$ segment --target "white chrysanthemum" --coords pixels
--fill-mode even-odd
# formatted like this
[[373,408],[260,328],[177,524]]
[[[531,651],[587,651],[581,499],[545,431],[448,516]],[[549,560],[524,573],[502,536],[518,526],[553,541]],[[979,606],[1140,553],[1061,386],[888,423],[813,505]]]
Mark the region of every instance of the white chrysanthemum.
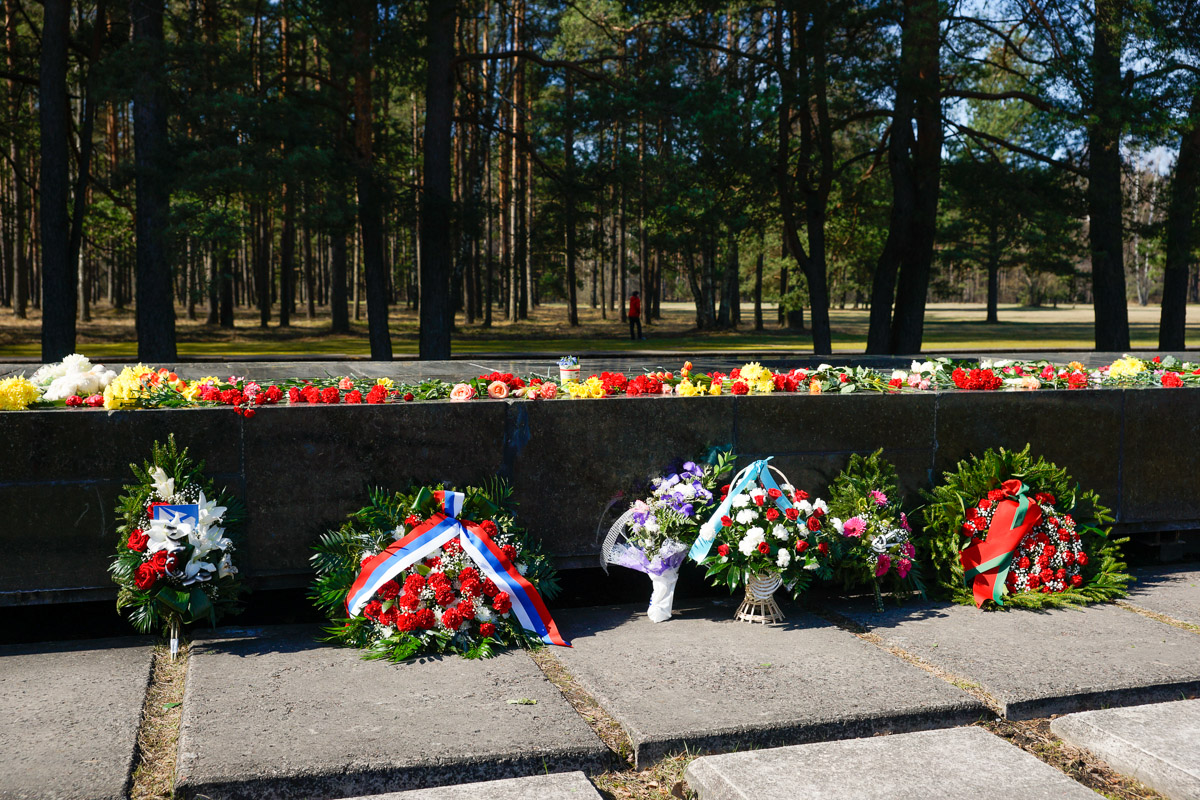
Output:
[[734,519],[740,524],[746,525],[752,523],[757,517],[757,513],[754,509],[746,508],[737,512]]
[[739,494],[732,500],[732,507],[737,508],[743,508],[749,505],[751,501],[749,497],[745,494]]
[[789,538],[789,534],[786,528],[781,524],[775,524],[771,530],[773,536],[778,539],[787,541]]
[[791,558],[790,553],[787,548],[780,548],[777,555],[776,564],[782,569],[788,566]]
[[758,545],[764,542],[763,529],[756,527],[750,529],[740,542],[738,546],[739,551],[744,555],[748,556],[757,549]]
[[476,607],[475,618],[479,623],[484,623],[493,621],[495,617],[491,609],[486,606],[486,604],[481,603]]

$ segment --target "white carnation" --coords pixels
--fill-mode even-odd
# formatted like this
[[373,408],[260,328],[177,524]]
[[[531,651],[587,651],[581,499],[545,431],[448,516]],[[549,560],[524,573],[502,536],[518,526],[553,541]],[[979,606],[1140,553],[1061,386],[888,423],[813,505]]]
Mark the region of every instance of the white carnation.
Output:
[[748,556],[757,549],[758,545],[764,541],[764,533],[761,528],[755,527],[750,529],[739,544],[738,549],[744,555]]
[[776,563],[781,569],[787,567],[791,559],[790,552],[785,548],[780,548],[777,555]]
[[739,494],[732,500],[732,507],[737,508],[744,508],[750,504],[750,498],[745,494]]
[[811,514],[813,507],[811,503],[806,499],[799,501],[796,505],[800,512],[806,515]]
[[774,537],[781,540],[789,540],[789,534],[785,527],[781,524],[777,524],[772,527],[771,533]]
[[746,508],[737,512],[734,519],[740,524],[746,525],[752,523],[757,517],[757,513],[754,509]]
[[819,510],[824,513],[827,513],[828,509],[826,502],[819,498],[813,502],[812,507],[813,511]]

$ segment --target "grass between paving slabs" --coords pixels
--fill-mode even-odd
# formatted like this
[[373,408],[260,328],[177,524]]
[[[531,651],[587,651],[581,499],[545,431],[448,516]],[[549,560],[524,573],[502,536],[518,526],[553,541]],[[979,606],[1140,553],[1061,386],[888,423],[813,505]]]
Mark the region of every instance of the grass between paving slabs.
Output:
[[1116,601],[1116,605],[1128,611],[1141,615],[1159,622],[1191,632],[1200,634],[1200,625],[1178,620],[1163,614],[1139,607],[1126,601]]
[[137,747],[130,800],[160,800],[172,798],[189,647],[181,643],[179,657],[171,662],[168,646],[161,644],[155,646],[151,681],[147,691],[137,738]]
[[1112,800],[1166,800],[1164,796],[1133,779],[1115,772],[1105,763],[1087,752],[1068,745],[1052,733],[1050,727],[1051,717],[1024,721],[997,720],[982,724],[984,728],[1026,751],[1092,790]]
[[684,781],[684,769],[697,756],[685,753],[665,757],[646,769],[637,770],[632,767],[633,747],[625,731],[574,678],[554,655],[544,648],[530,652],[531,658],[552,684],[556,686],[571,706],[596,733],[603,743],[627,765],[627,769],[609,771],[592,777],[593,783],[604,796],[613,800],[660,800],[664,798],[677,798],[684,800],[694,797]]

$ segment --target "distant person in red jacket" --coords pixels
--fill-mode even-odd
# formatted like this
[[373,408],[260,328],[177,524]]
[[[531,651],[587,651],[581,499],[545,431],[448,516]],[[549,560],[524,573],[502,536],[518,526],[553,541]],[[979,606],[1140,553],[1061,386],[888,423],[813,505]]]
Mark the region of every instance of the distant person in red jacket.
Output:
[[630,327],[630,335],[633,340],[643,339],[641,327],[640,316],[641,301],[638,291],[634,291],[630,297],[628,315],[627,315]]

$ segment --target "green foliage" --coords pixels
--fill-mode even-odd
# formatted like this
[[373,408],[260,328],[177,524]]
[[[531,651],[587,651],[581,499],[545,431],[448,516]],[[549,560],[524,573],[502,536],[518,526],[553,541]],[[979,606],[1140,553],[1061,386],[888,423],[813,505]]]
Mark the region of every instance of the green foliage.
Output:
[[151,471],[160,467],[174,482],[177,494],[203,491],[206,497],[226,509],[221,521],[226,537],[232,541],[235,553],[241,542],[240,530],[244,520],[244,507],[239,499],[225,490],[216,488],[204,473],[204,462],[195,462],[188,455],[187,448],[179,449],[172,433],[165,442],[153,442],[151,460],[141,466],[130,464],[136,482],[126,485],[117,505],[116,552],[107,570],[118,587],[117,610],[126,610],[131,623],[140,632],[166,631],[173,617],[185,625],[205,621],[214,626],[221,618],[241,611],[243,596],[247,590],[235,576],[214,579],[186,590],[171,586],[169,581],[161,580],[147,591],[134,586],[134,573],[143,561],[143,553],[131,549],[125,545],[134,530],[148,526],[147,506],[156,500]]
[[[1094,491],[1081,489],[1065,470],[1039,456],[1035,460],[1028,444],[1023,450],[989,449],[980,456],[960,461],[954,471],[945,473],[943,482],[931,492],[923,492],[927,504],[923,507],[924,535],[918,542],[918,553],[932,569],[932,581],[940,594],[959,603],[973,603],[971,592],[966,587],[959,553],[971,540],[960,534],[968,509],[1007,479],[1020,479],[1032,494],[1043,492],[1053,495],[1060,510],[1072,515],[1090,558],[1083,572],[1084,583],[1081,587],[1058,593],[1022,592],[1005,596],[1004,607],[1037,609],[1111,601],[1125,595],[1132,576],[1127,573],[1120,547],[1127,539],[1109,539],[1113,516]],[[990,600],[983,607],[996,607]]]
[[[847,466],[834,480],[829,489],[829,515],[843,521],[856,517],[866,521],[866,528],[860,537],[838,537],[834,557],[834,576],[846,590],[870,586],[875,594],[878,608],[882,610],[881,592],[887,591],[898,603],[914,593],[925,596],[925,587],[918,560],[911,558],[911,569],[903,579],[894,566],[900,555],[900,542],[886,550],[893,565],[882,578],[876,577],[870,546],[875,537],[897,530],[902,530],[902,505],[896,468],[882,456],[882,449],[865,456],[853,453]],[[872,491],[882,492],[888,499],[882,507],[871,496]]]
[[[380,636],[378,625],[363,616],[349,617],[346,606],[347,596],[360,571],[364,554],[376,554],[388,548],[406,529],[406,519],[412,514],[424,519],[441,510],[432,491],[447,488],[442,485],[427,487],[413,485],[405,491],[391,492],[381,488],[369,489],[367,505],[351,513],[339,528],[321,533],[310,560],[317,575],[308,595],[333,624],[323,629],[323,640],[364,650],[363,658],[399,662],[419,655],[455,653],[467,658],[489,658],[504,647],[517,646],[531,649],[542,645],[539,638],[521,628],[514,618],[508,623],[496,625],[496,633],[490,638],[472,635],[466,625],[454,634],[440,628],[410,633],[394,629],[389,636]],[[512,485],[500,477],[491,477],[481,486],[470,486],[461,490],[465,496],[459,520],[480,522],[491,519],[500,531],[500,539],[517,543],[526,578],[544,599],[552,600],[560,591],[557,573],[540,543],[516,524]],[[421,564],[415,568],[422,574],[428,574],[429,568]]]

